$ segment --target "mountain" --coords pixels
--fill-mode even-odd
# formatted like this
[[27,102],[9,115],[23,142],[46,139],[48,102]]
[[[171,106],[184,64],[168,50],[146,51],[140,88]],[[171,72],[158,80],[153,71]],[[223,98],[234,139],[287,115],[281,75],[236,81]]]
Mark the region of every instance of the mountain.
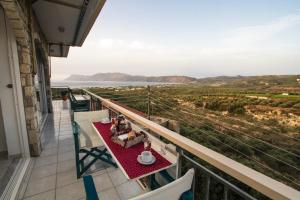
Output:
[[243,86],[257,86],[261,85],[268,86],[300,86],[300,75],[265,75],[261,76],[226,76],[210,77],[206,78],[198,79],[198,83],[205,85],[213,85],[218,86],[222,85]]
[[98,73],[90,76],[82,75],[71,75],[66,79],[64,80],[71,81],[128,81],[133,82],[137,81],[144,82],[154,82],[175,83],[190,83],[195,82],[198,80],[196,78],[185,76],[137,76],[121,73]]
[[215,77],[199,78],[199,79],[187,76],[137,76],[121,73],[98,73],[90,76],[84,75],[72,75],[64,80],[71,81],[128,81],[133,82],[137,81],[144,82],[153,82],[176,83],[196,83],[204,85],[215,86],[223,86],[221,85],[246,87],[257,86],[295,86],[299,87],[300,83],[300,75],[275,75],[253,76],[221,76]]

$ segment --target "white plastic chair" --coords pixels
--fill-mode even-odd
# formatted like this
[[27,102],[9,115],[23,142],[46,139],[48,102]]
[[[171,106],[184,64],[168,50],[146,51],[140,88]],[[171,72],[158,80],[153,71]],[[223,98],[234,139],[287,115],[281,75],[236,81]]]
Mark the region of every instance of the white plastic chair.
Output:
[[[75,149],[75,156],[76,164],[77,178],[81,177],[97,160],[101,160],[115,167],[117,167],[116,163],[112,161],[112,156],[108,153],[106,148],[102,147],[105,146],[92,126],[92,122],[97,122],[109,117],[109,113],[108,110],[99,110],[101,111],[79,112],[75,112],[74,115],[73,130]],[[94,159],[90,160],[87,158],[91,157]],[[81,158],[79,154],[83,155]]]
[[[192,200],[193,198],[192,196],[188,195],[187,197],[183,197],[182,194],[183,194],[190,191],[192,186],[193,179],[194,173],[194,169],[190,169],[185,175],[178,179],[162,187],[152,191],[135,197],[130,199],[131,200],[177,200],[181,199],[186,200]],[[83,177],[84,184],[87,200],[99,200],[99,199],[92,176],[88,175]]]
[[194,169],[189,169],[184,176],[164,186],[152,191],[138,196],[130,199],[131,200],[178,200],[184,192],[185,192],[191,189],[192,184],[194,175]]
[[78,124],[80,129],[79,140],[80,148],[86,148],[84,147],[91,148],[98,147],[103,145],[102,141],[99,138],[98,134],[94,129],[92,126],[92,122],[97,122],[101,121],[106,118],[109,118],[109,112],[106,108],[105,110],[96,111],[82,112],[75,112],[74,115],[74,121]]

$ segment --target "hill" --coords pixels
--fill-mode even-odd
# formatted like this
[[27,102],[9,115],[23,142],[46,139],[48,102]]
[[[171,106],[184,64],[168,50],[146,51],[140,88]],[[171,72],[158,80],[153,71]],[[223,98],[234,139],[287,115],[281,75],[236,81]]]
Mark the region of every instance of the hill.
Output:
[[197,78],[186,76],[147,76],[131,75],[123,73],[98,73],[90,76],[84,75],[71,75],[65,80],[68,81],[128,81],[133,82],[137,81],[144,82],[153,82],[176,83],[198,83],[202,85],[217,86],[227,86],[250,87],[255,87],[259,86],[272,87],[283,86],[300,87],[300,75],[275,75],[253,76],[224,76],[201,78]]
[[185,76],[137,76],[121,73],[98,73],[90,76],[82,75],[72,75],[70,76],[66,79],[64,80],[71,81],[128,81],[132,82],[136,81],[145,82],[155,82],[176,83],[190,83],[195,82],[198,80],[196,78]]
[[265,75],[263,76],[228,76],[210,77],[206,78],[198,79],[198,83],[200,83],[206,85],[225,85],[244,86],[242,85],[249,86],[256,86],[260,85],[271,86],[300,86],[300,75]]

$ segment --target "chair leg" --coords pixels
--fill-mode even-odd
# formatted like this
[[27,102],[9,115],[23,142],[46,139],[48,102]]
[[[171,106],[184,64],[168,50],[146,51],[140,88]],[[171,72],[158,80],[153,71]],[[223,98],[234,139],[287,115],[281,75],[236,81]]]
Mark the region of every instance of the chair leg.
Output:
[[97,158],[94,158],[89,164],[83,167],[80,173],[81,173],[81,175],[85,173],[91,166],[92,165],[97,161]]
[[174,179],[167,171],[168,170],[163,170],[158,173],[169,183],[175,180]]
[[[116,163],[112,161],[112,157],[111,155],[107,153],[107,149],[106,148],[102,150],[101,150],[97,148],[92,148],[90,151],[86,149],[80,149],[78,152],[82,154],[86,154],[80,159],[79,160],[79,155],[76,155],[76,164],[77,174],[77,178],[79,178],[94,164],[97,160],[101,160],[115,167],[116,168],[118,167]],[[86,164],[85,166],[85,160],[90,156],[94,158],[92,161],[88,162],[87,166]]]
[[106,147],[104,150],[98,149],[100,148],[95,148],[95,152],[96,151],[99,153],[104,153],[107,158],[112,158],[112,156],[108,153],[106,153],[107,151]]
[[76,139],[75,142],[75,157],[76,169],[77,179],[80,178],[81,174],[80,173],[81,169],[80,171],[81,163],[79,157],[80,150],[79,149],[76,144]]
[[81,167],[80,164],[79,159],[76,158],[76,162],[75,160],[76,165],[76,169],[77,179],[79,179],[81,175],[80,170],[81,172],[80,167]]
[[155,176],[155,174],[151,174],[153,175],[150,175],[150,186],[151,190],[154,190],[160,187],[160,184],[156,181]]
[[[110,155],[106,153],[107,149],[102,150],[104,151],[98,151],[100,150],[96,151],[100,153],[99,154],[95,154],[93,151],[89,151],[85,149],[81,149],[80,152],[83,152],[91,156],[99,159],[107,163],[112,165],[117,168],[117,166],[115,162],[113,162]],[[108,158],[103,157],[106,156],[109,155]]]

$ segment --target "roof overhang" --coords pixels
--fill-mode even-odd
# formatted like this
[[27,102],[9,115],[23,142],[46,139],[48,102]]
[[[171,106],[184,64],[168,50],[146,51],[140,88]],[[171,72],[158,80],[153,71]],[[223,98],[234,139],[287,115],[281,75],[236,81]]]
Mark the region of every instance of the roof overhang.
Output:
[[82,46],[84,41],[92,27],[104,4],[106,0],[33,0],[32,5],[33,9],[38,22],[45,37],[50,46],[49,56],[67,57],[69,46]]
[[49,55],[55,57],[67,57],[69,50],[70,46],[65,45],[61,44],[50,44],[49,47]]

